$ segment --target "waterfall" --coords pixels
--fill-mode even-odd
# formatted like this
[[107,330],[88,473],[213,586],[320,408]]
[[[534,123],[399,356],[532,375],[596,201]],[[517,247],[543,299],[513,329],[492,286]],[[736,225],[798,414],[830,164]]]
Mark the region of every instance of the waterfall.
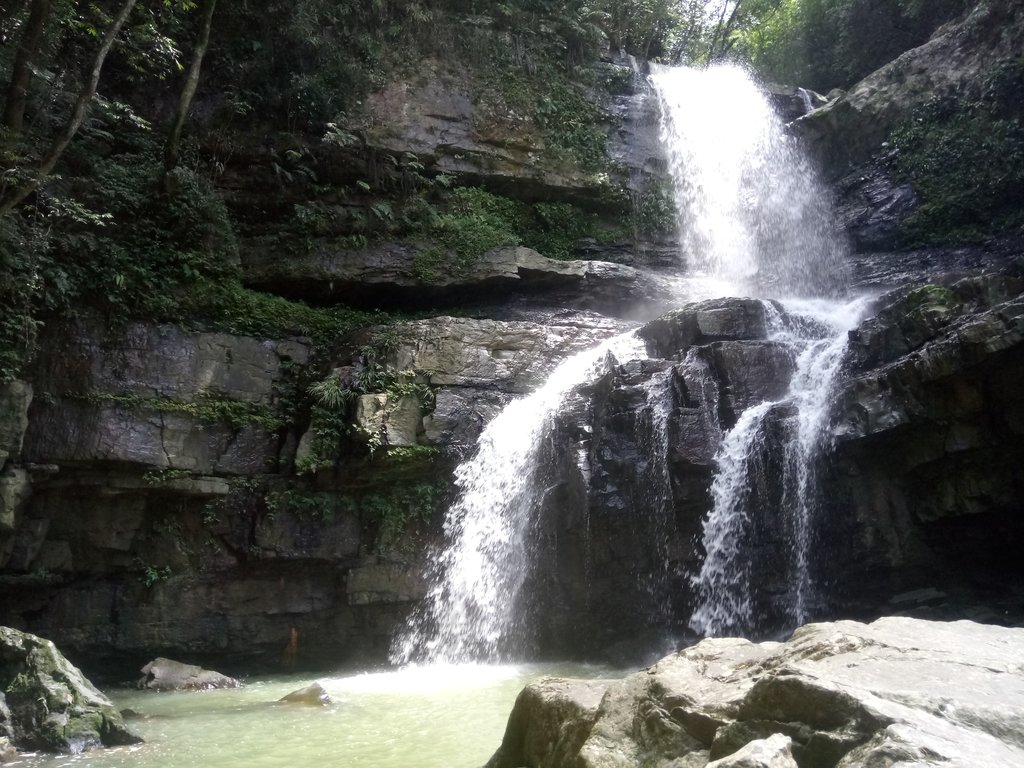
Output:
[[483,429],[474,455],[456,468],[455,479],[460,495],[447,512],[444,524],[445,548],[432,561],[428,592],[419,610],[392,646],[391,661],[397,664],[420,660],[444,662],[510,659],[523,652],[525,630],[518,607],[519,594],[530,568],[529,537],[544,490],[537,478],[540,467],[539,447],[544,433],[564,398],[574,387],[595,377],[607,363],[607,357],[630,359],[643,356],[643,344],[632,333],[619,335],[562,362],[538,391],[510,403]]
[[[719,65],[702,71],[658,68],[651,76],[662,106],[664,140],[677,204],[679,237],[689,270],[679,283],[725,295],[775,296],[786,311],[765,302],[772,339],[791,346],[796,368],[787,398],[749,407],[725,434],[718,417],[719,387],[706,361],[690,353],[680,365],[696,384],[711,440],[719,440],[712,492],[714,504],[705,521],[702,537],[706,556],[691,584],[699,600],[690,624],[704,634],[757,631],[760,619],[756,593],[761,577],[750,554],[758,532],[755,524],[768,505],[787,535],[787,620],[799,623],[812,611],[815,597],[810,562],[817,499],[815,464],[827,435],[829,397],[842,360],[845,335],[863,310],[864,300],[840,301],[844,284],[844,246],[834,234],[828,198],[761,91],[741,69]],[[564,361],[540,389],[510,404],[482,430],[475,453],[455,470],[458,497],[445,515],[443,548],[431,561],[427,595],[391,648],[394,663],[488,661],[516,658],[527,650],[530,635],[522,592],[536,556],[534,542],[550,468],[542,448],[558,410],[574,387],[597,376],[610,356],[622,360],[645,357],[643,346],[629,333]],[[662,624],[673,622],[668,544],[675,514],[670,465],[674,372],[666,369],[643,380],[645,404],[634,415],[634,433],[642,454],[632,492],[636,534],[660,538],[650,550],[663,560],[640,578]]]
[[775,554],[772,563],[787,570],[787,594],[774,597],[791,626],[807,620],[815,601],[810,557],[817,504],[816,463],[826,438],[830,398],[840,368],[847,334],[864,311],[865,300],[841,301],[845,283],[845,246],[835,232],[829,198],[807,161],[784,130],[769,101],[745,71],[735,66],[715,66],[704,70],[657,68],[651,75],[662,105],[662,133],[675,192],[680,241],[691,268],[713,279],[726,281],[737,295],[775,296],[783,301],[785,316],[766,303],[772,338],[793,348],[796,368],[786,398],[749,407],[720,442],[711,492],[714,505],[704,522],[702,537],[705,559],[691,581],[697,601],[690,623],[702,635],[756,632],[763,626],[764,574],[755,572],[757,539],[768,522],[786,533],[785,553]]
[[[786,531],[789,590],[781,599],[788,626],[796,626],[811,618],[815,597],[810,565],[813,516],[818,503],[815,467],[817,457],[826,446],[830,400],[842,362],[848,334],[862,316],[870,300],[862,296],[847,302],[786,301],[787,323],[777,326],[771,338],[791,344],[797,354],[796,367],[786,397],[779,401],[765,402],[747,409],[725,437],[716,457],[717,472],[712,486],[714,505],[703,527],[702,543],[706,554],[701,569],[691,580],[699,601],[690,621],[691,628],[707,636],[757,633],[766,618],[756,614],[751,596],[757,585],[750,553],[754,514],[768,515]],[[782,476],[773,473],[769,455],[775,448],[769,435],[772,425],[780,430]],[[778,509],[772,510],[769,486],[782,483]]]
[[662,105],[662,138],[675,193],[680,242],[690,270],[731,284],[733,295],[783,296],[790,295],[814,296],[833,295],[844,285],[845,262],[843,242],[834,235],[829,197],[816,179],[810,163],[787,133],[764,93],[741,67],[718,65],[704,69],[655,67],[651,78]]

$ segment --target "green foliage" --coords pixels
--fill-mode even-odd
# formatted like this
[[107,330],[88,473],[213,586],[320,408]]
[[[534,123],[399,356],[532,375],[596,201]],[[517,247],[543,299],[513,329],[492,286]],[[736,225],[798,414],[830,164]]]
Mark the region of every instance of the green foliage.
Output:
[[847,87],[905,51],[924,42],[937,27],[970,7],[972,0],[885,0],[745,0],[723,49],[738,51],[764,74],[779,81],[801,84],[823,92],[835,87]]
[[162,567],[158,567],[139,558],[135,558],[135,567],[140,571],[139,579],[147,588],[151,588],[160,582],[170,579],[173,575],[172,569],[168,566]]
[[584,94],[578,85],[559,79],[549,81],[545,92],[540,95],[535,106],[535,119],[550,150],[573,162],[581,169],[594,172],[604,169],[608,163],[606,137],[599,111],[593,101]]
[[[299,474],[306,474],[330,467],[336,463],[346,447],[352,447],[353,437],[360,437],[369,449],[371,457],[379,449],[384,447],[381,436],[376,434],[357,434],[353,428],[356,401],[363,394],[386,394],[387,408],[394,408],[404,398],[415,398],[423,414],[431,413],[435,406],[435,392],[429,382],[430,372],[395,369],[385,362],[396,341],[393,332],[385,331],[359,350],[359,361],[352,374],[341,368],[326,377],[309,385],[306,391],[312,401],[310,412],[310,429],[314,437],[308,455],[297,463],[296,470]],[[414,449],[389,448],[387,453],[389,460],[393,451],[400,451],[399,458],[408,460]]]
[[677,227],[675,203],[670,189],[667,185],[658,184],[650,187],[634,199],[633,212],[634,224],[637,231],[644,234],[671,234],[675,232]]
[[384,322],[389,318],[384,313],[354,310],[343,307],[312,307],[302,302],[294,301],[244,288],[235,276],[218,280],[204,280],[183,303],[183,321],[205,328],[234,334],[267,337],[296,334],[308,337],[318,344],[328,344],[356,329]]
[[532,248],[550,258],[565,260],[575,258],[575,245],[581,239],[592,238],[605,243],[626,235],[626,203],[619,200],[623,213],[602,217],[566,202],[539,202],[532,205],[491,193],[479,188],[460,187],[452,190],[447,202],[447,207],[423,233],[437,244],[434,248],[420,252],[414,258],[413,267],[417,277],[426,282],[436,281],[446,276],[464,274],[470,270],[484,252],[496,247],[522,245]]
[[336,494],[320,492],[313,492],[296,488],[289,488],[285,490],[270,492],[265,498],[265,506],[269,515],[284,513],[311,518],[324,522],[329,522],[333,521],[338,503]]
[[162,470],[150,470],[143,474],[142,479],[145,484],[152,487],[160,487],[177,480],[186,479],[192,476],[188,470],[170,468]]
[[397,485],[385,491],[369,494],[360,498],[358,502],[359,514],[364,523],[376,526],[378,547],[386,547],[394,544],[410,525],[417,523],[428,523],[438,515],[443,497],[441,490],[434,484],[426,481]]
[[1024,231],[1024,215],[1018,201],[1024,197],[1024,93],[1024,65],[1015,65],[992,73],[982,97],[974,102],[954,97],[933,100],[894,132],[892,142],[896,149],[892,162],[896,178],[911,182],[921,197],[921,204],[904,226],[903,237],[905,244],[979,241],[994,234]]
[[201,395],[194,401],[185,402],[160,397],[148,398],[137,395],[96,391],[86,394],[84,399],[93,404],[114,406],[138,411],[179,414],[211,424],[224,423],[237,430],[250,425],[257,425],[271,432],[276,432],[284,426],[282,418],[267,405],[206,395]]
[[518,202],[491,194],[479,188],[462,187],[453,190],[448,200],[448,210],[438,216],[428,234],[438,243],[437,247],[416,256],[413,265],[414,273],[425,282],[435,281],[448,274],[462,274],[469,270],[481,254],[495,247],[519,244],[518,225],[524,217],[523,205]]

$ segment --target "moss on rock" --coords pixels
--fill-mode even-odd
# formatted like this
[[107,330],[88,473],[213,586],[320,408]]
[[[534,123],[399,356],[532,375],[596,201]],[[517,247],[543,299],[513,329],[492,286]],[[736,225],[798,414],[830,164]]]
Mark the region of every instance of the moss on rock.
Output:
[[137,743],[141,740],[127,729],[119,712],[109,700],[85,678],[83,674],[62,655],[51,641],[7,627],[0,627],[0,703],[0,728],[17,748],[76,754],[93,748]]

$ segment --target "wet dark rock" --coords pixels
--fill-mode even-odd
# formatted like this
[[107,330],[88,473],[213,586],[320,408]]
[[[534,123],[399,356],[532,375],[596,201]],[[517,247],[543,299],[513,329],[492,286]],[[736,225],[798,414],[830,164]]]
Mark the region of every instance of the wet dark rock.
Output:
[[279,703],[283,703],[314,707],[328,706],[333,703],[327,691],[321,686],[319,682],[315,682],[310,685],[292,692],[279,699]]
[[836,214],[838,224],[846,234],[855,251],[860,252],[892,251],[901,245],[902,225],[918,206],[919,198],[912,185],[907,183],[899,184],[893,180],[885,167],[885,161],[876,158],[873,162],[859,168],[836,183]]
[[[740,639],[707,639],[618,682],[595,682],[586,687],[576,681],[546,679],[527,687],[517,700],[501,747],[489,764],[494,768],[516,765],[542,766],[575,765],[581,768],[659,766],[791,768],[796,765],[849,767],[886,764],[1018,765],[1024,758],[1019,724],[1024,717],[1024,677],[1019,660],[1024,650],[1024,629],[1008,629],[961,621],[948,624],[887,617],[868,625],[847,621],[808,625],[797,630],[787,642],[754,644]],[[593,705],[603,687],[600,705]]]
[[3,751],[10,754],[10,744],[19,749],[78,754],[89,749],[139,743],[140,739],[126,728],[121,715],[111,702],[85,678],[81,671],[67,660],[50,641],[15,629],[0,626],[0,735],[10,743]]
[[1020,272],[1020,267],[1014,267],[1024,253],[1024,240],[1013,236],[996,238],[983,243],[951,246],[932,246],[899,251],[875,251],[854,254],[851,258],[853,287],[870,291],[887,290],[900,286],[921,285],[939,280],[949,283],[961,278],[988,272]]
[[140,670],[143,676],[138,682],[138,687],[156,691],[204,690],[227,688],[237,688],[242,686],[241,682],[218,672],[204,669],[196,665],[191,665],[160,657],[148,663]]
[[736,341],[758,339],[765,339],[767,335],[767,311],[763,302],[753,299],[724,298],[699,302],[670,313],[645,325],[638,333],[648,346],[648,351],[652,356],[667,359],[680,359],[691,346],[719,341]]
[[[1018,389],[1024,370],[1024,284],[1016,277],[991,275],[899,292],[851,335],[851,372],[837,395],[838,442],[826,481],[828,513],[821,525],[829,528],[820,553],[826,580],[837,599],[872,605],[889,595],[928,586],[957,593],[973,583],[981,595],[1011,588],[1024,577],[1018,555],[1024,536],[1018,502],[1024,492],[1019,466],[1024,466],[1024,415]],[[1012,611],[1000,621],[1016,621]],[[951,600],[950,615],[959,610]]]

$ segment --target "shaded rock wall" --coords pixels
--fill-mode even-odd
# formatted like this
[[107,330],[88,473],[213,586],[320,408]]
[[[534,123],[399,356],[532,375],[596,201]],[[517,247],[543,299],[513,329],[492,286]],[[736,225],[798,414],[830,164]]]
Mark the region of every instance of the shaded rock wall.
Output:
[[1024,368],[1021,292],[1024,284],[1016,277],[967,278],[947,286],[931,285],[889,299],[875,317],[865,322],[852,336],[850,374],[839,395],[836,451],[829,481],[830,513],[820,537],[828,552],[830,580],[838,593],[859,597],[928,586],[949,592],[953,603],[958,592],[975,590],[988,597],[975,610],[990,619],[998,619],[999,605],[1011,608],[1024,576],[1017,554],[1024,539],[1021,506],[1024,490],[1019,470],[1024,460],[1024,421],[1018,387]]

